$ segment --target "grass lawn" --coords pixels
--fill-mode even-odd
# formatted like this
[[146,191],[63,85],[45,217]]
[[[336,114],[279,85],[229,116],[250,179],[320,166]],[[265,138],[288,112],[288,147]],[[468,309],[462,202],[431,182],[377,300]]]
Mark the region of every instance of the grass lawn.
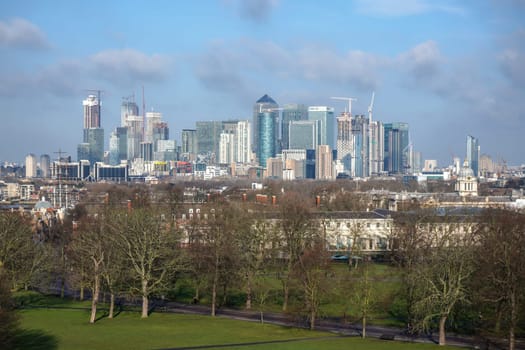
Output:
[[[437,349],[437,345],[427,344],[414,344],[340,337],[329,333],[317,332],[284,327],[205,316],[154,313],[147,319],[140,319],[139,312],[123,312],[114,319],[101,318],[94,326],[88,323],[89,311],[76,309],[26,309],[19,312],[21,319],[21,326],[25,331],[19,338],[19,349],[153,349],[262,342],[262,344],[235,346],[231,345],[225,348],[254,349],[339,349],[343,348],[360,349]],[[264,343],[264,342],[294,340],[289,342]]]

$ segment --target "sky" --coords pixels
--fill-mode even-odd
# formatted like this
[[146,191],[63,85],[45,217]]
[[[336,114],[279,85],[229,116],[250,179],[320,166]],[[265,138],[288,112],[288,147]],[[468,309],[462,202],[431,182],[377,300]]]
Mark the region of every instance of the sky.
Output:
[[453,157],[465,158],[467,134],[478,138],[482,153],[511,165],[525,164],[522,138],[525,133],[525,0],[201,0],[197,1],[169,0],[122,1],[19,0],[0,1],[0,161],[22,162],[28,153],[55,155],[60,149],[76,160],[76,147],[82,140],[82,101],[91,89],[102,90],[102,125],[107,136],[120,122],[120,106],[123,97],[134,94],[140,107],[144,86],[146,110],[161,112],[170,129],[170,138],[180,141],[182,128],[195,128],[195,121],[213,120],[252,119],[253,104],[264,94],[269,94],[278,104],[299,103],[334,107],[337,115],[348,105],[343,101],[329,99],[333,96],[354,97],[352,114],[366,114],[374,90],[373,118],[385,122],[407,122],[410,126],[411,141],[416,151],[421,151],[424,159],[436,159],[441,167],[450,164]]

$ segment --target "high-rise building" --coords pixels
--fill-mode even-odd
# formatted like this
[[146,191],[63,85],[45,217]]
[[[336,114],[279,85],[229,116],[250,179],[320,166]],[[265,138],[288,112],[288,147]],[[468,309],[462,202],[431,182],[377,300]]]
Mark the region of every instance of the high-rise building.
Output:
[[409,163],[409,127],[407,123],[399,122],[394,123],[384,123],[384,170],[393,174],[404,174],[409,170],[411,166]]
[[110,135],[109,145],[110,159],[109,163],[112,165],[116,165],[120,164],[122,160],[127,160],[127,134],[128,128],[124,127],[117,127]]
[[50,156],[46,154],[42,154],[40,158],[40,165],[41,177],[44,178],[49,178],[51,174],[50,172],[50,168],[51,164]]
[[311,149],[315,150],[318,144],[319,140],[319,129],[320,121],[316,120],[302,120],[300,121],[290,121],[289,126],[288,149]]
[[282,158],[285,170],[291,170],[293,174],[293,179],[301,179],[306,178],[306,163],[307,151],[304,149],[289,149],[282,151]]
[[372,123],[369,123],[370,132],[369,147],[369,169],[370,175],[378,175],[384,171],[384,127],[382,122],[378,121],[372,121]]
[[289,128],[290,122],[295,121],[308,120],[308,110],[306,106],[301,104],[288,104],[284,106],[282,112],[281,135],[281,139],[282,149],[289,149]]
[[143,116],[135,115],[127,115],[127,159],[132,160],[136,158],[140,158],[140,145],[143,140],[143,132],[144,120]]
[[156,128],[162,121],[162,114],[158,112],[147,112],[145,118],[144,142],[149,142],[153,143],[153,136],[154,128]]
[[256,149],[257,160],[262,167],[266,167],[266,162],[268,158],[274,157],[277,153],[277,146],[278,140],[276,140],[277,120],[277,111],[263,110],[257,114],[257,141],[258,143]]
[[469,168],[473,170],[475,176],[479,176],[479,162],[480,148],[478,139],[468,134],[467,139],[467,151],[466,158]]
[[89,95],[83,102],[84,117],[83,118],[83,128],[85,129],[96,128],[100,128],[101,124],[101,118],[100,113],[101,109],[100,106],[100,102],[97,97],[98,96],[93,95]]
[[37,176],[37,156],[31,153],[26,156],[25,161],[25,177],[28,178],[32,178]]
[[101,107],[99,99],[94,95],[89,95],[83,102],[83,143],[78,146],[77,156],[79,161],[82,160],[89,160],[90,164],[102,161],[104,154],[104,131],[101,127]]
[[128,116],[135,116],[139,115],[139,109],[137,104],[133,101],[125,98],[121,105],[121,125],[122,127],[126,127],[128,126],[127,122]]
[[[253,121],[252,126],[253,130],[252,147],[253,152],[259,155],[258,148],[260,144],[259,139],[261,132],[259,129],[260,123],[259,118],[261,113],[269,113],[275,120],[272,122],[276,124],[273,128],[274,135],[271,138],[276,145],[278,142],[279,134],[279,129],[277,126],[278,111],[279,105],[269,96],[266,94],[256,101],[253,108]],[[270,147],[275,148],[275,145]],[[259,158],[259,162],[261,161]]]
[[332,149],[334,146],[334,108],[325,106],[310,106],[308,109],[308,120],[320,120],[319,131],[319,136],[318,145],[329,145]]
[[181,149],[183,154],[186,155],[188,160],[194,160],[196,156],[197,152],[197,135],[195,129],[183,129],[181,137],[182,142]]
[[247,120],[243,121],[238,121],[236,129],[236,162],[243,163],[247,163],[251,162],[252,157],[251,146],[251,123]]
[[278,157],[274,158],[275,157],[271,157],[267,159],[267,177],[271,178],[278,179],[282,178],[283,172],[283,163],[282,159]]
[[197,146],[197,154],[205,154],[212,155],[215,160],[218,156],[219,148],[220,135],[223,129],[222,121],[197,121],[196,124]]
[[153,157],[155,161],[173,161],[177,160],[177,153],[176,140],[157,140],[157,151],[154,151],[154,157]]
[[333,174],[332,168],[333,170],[332,162],[333,158],[332,157],[332,151],[329,145],[319,145],[316,150],[315,178],[321,180],[331,180],[334,178],[332,172]]
[[220,135],[219,148],[219,155],[218,162],[222,164],[229,164],[235,161],[235,139],[236,135],[230,131],[225,130],[224,129]]
[[337,118],[337,136],[336,147],[338,154],[338,158],[343,165],[344,170],[349,176],[351,171],[352,165],[352,156],[354,152],[354,146],[352,140],[352,123],[351,114],[348,112],[342,112]]

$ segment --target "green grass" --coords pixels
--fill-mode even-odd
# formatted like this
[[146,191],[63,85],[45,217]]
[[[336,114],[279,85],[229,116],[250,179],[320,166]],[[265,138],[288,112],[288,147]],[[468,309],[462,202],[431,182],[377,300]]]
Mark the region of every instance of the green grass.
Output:
[[[364,340],[357,338],[341,337],[329,333],[315,332],[299,329],[220,318],[213,318],[208,316],[165,314],[154,313],[147,319],[141,319],[138,313],[124,312],[112,320],[103,318],[93,325],[88,323],[89,312],[85,310],[53,309],[28,309],[20,311],[22,328],[27,332],[19,338],[19,349],[152,349],[261,342],[262,344],[237,347],[244,349],[339,349],[343,348],[360,349],[436,349],[437,345],[427,344],[415,344],[373,340]],[[290,342],[264,343],[265,342],[294,340]]]

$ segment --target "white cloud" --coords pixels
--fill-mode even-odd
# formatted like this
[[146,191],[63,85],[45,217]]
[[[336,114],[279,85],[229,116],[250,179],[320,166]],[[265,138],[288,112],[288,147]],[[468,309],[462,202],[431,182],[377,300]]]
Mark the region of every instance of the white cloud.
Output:
[[412,77],[419,80],[422,79],[427,79],[438,73],[440,65],[444,63],[444,58],[441,53],[436,42],[432,40],[430,40],[417,45],[408,51],[399,55],[399,62],[401,66],[412,73]]
[[50,48],[51,46],[47,39],[45,34],[34,24],[22,18],[14,18],[4,21],[0,21],[0,46],[41,50]]
[[116,85],[127,85],[138,82],[164,81],[170,72],[170,60],[167,56],[156,54],[148,55],[139,51],[131,49],[123,49],[119,50],[108,50],[97,53],[89,57],[90,62],[95,75],[100,77]]

